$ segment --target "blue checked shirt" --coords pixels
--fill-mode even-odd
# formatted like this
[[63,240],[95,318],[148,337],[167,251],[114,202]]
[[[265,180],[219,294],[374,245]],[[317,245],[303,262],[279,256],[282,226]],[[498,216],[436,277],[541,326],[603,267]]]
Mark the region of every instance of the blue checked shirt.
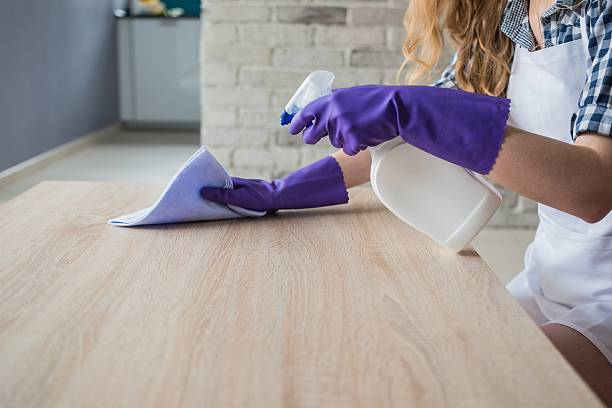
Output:
[[[541,19],[545,47],[550,47],[572,41],[581,39],[580,18],[585,15],[586,29],[588,36],[591,65],[584,88],[572,119],[571,131],[573,139],[581,133],[592,132],[612,137],[612,1],[604,0],[556,0],[555,4],[545,11]],[[500,30],[518,45],[531,51],[535,51],[537,46],[528,22],[528,0],[508,0]],[[440,79],[434,83],[435,86],[456,88],[454,65],[454,59],[451,64],[443,73]]]

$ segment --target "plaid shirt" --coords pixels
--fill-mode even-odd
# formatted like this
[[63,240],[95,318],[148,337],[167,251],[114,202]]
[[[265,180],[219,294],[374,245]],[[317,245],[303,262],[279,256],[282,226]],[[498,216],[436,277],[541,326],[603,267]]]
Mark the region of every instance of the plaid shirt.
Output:
[[[580,18],[585,17],[591,63],[586,83],[572,119],[571,133],[574,138],[582,132],[593,132],[612,137],[612,1],[604,0],[556,0],[555,4],[545,11],[541,19],[545,47],[550,47],[572,41],[581,39]],[[509,0],[501,26],[501,31],[518,45],[534,52],[537,48],[528,20],[528,0]],[[455,59],[443,73],[440,79],[434,83],[435,86],[456,88],[454,65]]]

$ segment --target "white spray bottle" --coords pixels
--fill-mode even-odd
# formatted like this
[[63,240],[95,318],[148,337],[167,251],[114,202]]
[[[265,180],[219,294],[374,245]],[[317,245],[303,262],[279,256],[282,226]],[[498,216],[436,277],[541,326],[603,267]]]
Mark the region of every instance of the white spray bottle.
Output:
[[[458,252],[465,248],[482,229],[501,205],[502,199],[498,191],[480,175],[431,155],[403,141],[400,136],[378,146],[369,149],[372,157],[371,182],[374,192],[382,203],[401,220],[427,235],[454,252]],[[288,124],[298,111],[312,101],[330,93],[335,74],[325,71],[315,71],[309,75],[299,88],[281,115],[281,124]]]

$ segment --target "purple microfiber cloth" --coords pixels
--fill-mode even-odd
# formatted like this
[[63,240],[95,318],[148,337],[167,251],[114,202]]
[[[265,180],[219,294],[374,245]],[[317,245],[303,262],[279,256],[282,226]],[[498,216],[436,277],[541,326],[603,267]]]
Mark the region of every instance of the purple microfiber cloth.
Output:
[[261,217],[267,212],[249,210],[234,206],[219,204],[202,198],[199,191],[204,187],[219,187],[229,189],[233,188],[232,180],[223,167],[206,148],[202,147],[182,166],[156,202],[152,206],[124,216],[108,221],[111,225],[128,227],[133,226],[212,220],[230,219],[244,217]]

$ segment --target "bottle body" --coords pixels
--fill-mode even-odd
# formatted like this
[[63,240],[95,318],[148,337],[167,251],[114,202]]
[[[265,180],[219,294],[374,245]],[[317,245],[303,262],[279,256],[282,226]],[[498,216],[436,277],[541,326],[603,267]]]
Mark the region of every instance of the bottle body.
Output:
[[481,176],[431,155],[405,142],[399,137],[370,149],[372,156],[371,181],[374,192],[382,203],[393,213],[403,221],[429,236],[454,252],[458,252],[465,248],[482,229],[501,205],[501,196],[497,190]]

